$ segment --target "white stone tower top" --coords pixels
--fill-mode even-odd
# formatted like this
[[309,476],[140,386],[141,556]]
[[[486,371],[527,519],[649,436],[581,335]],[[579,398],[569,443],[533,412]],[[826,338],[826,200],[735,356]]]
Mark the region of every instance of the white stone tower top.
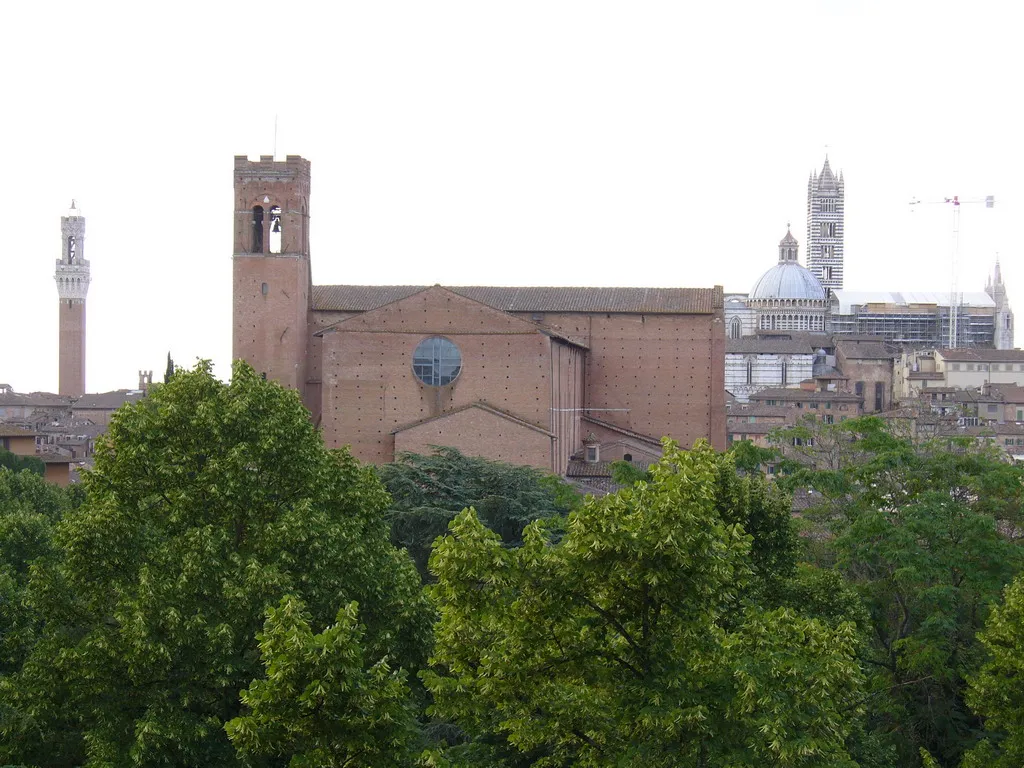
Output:
[[88,261],[84,259],[85,219],[73,200],[67,215],[61,217],[62,255],[56,262],[55,280],[59,296],[62,301],[85,302],[90,280],[90,266]]

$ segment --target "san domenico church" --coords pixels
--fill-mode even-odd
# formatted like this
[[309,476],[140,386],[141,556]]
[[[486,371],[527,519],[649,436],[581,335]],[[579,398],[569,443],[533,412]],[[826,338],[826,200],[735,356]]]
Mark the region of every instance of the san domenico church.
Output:
[[[610,461],[627,460],[645,466],[660,455],[662,435],[687,447],[703,437],[720,451],[736,436],[747,440],[759,416],[757,401],[774,392],[805,391],[797,400],[845,397],[849,414],[885,411],[909,395],[917,378],[943,378],[934,368],[947,359],[985,357],[985,362],[962,365],[992,371],[1024,370],[1024,354],[1013,350],[1013,315],[998,263],[984,292],[854,291],[845,289],[845,178],[826,162],[807,179],[807,267],[800,264],[800,244],[789,230],[778,244],[777,262],[761,275],[748,293],[725,293],[722,288],[644,288],[312,285],[309,236],[310,162],[300,157],[250,159],[239,155],[234,160],[233,356],[300,393],[329,446],[351,445],[355,457],[373,463],[391,462],[401,452],[427,453],[435,446],[452,446],[466,454],[542,468],[596,490],[607,490]],[[896,376],[905,367],[907,387]]]
[[587,475],[585,468],[621,459],[646,464],[660,455],[660,438],[666,434],[687,447],[704,437],[719,451],[726,447],[724,290],[720,288],[653,288],[388,286],[312,285],[309,234],[311,163],[301,157],[249,159],[239,155],[234,160],[233,358],[245,360],[267,377],[299,392],[329,446],[350,445],[356,458],[373,463],[391,462],[401,452],[427,453],[435,446],[451,446],[466,454],[537,467],[559,475]]

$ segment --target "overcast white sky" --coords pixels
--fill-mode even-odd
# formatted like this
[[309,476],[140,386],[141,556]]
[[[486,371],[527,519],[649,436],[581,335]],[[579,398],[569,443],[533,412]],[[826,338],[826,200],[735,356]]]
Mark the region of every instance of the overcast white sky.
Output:
[[17,3],[5,8],[0,53],[4,82],[0,111],[4,169],[0,191],[0,294],[6,327],[0,337],[0,379],[22,392],[57,388],[57,296],[52,273],[60,251],[59,218],[76,197],[87,218],[86,254],[94,276],[87,304],[89,391],[136,386],[138,368],[152,369],[160,381],[168,350],[181,365],[212,357],[221,376],[230,372],[232,155],[272,153],[278,114],[277,155],[300,154],[312,160],[311,241],[315,283],[712,286],[745,292],[774,261],[788,220],[805,254],[807,175],[828,153],[847,180],[846,288],[949,291],[951,215],[947,206],[923,206],[911,215],[907,200],[996,195],[996,209],[964,205],[961,228],[961,290],[981,290],[998,251],[1011,297],[1024,323],[1024,269],[1018,224],[1024,211],[1019,3],[801,2],[399,2]]

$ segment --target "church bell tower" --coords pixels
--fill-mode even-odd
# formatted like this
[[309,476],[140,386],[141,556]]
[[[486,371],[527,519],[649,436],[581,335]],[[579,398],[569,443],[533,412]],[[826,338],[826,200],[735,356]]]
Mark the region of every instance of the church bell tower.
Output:
[[1002,278],[1000,264],[997,257],[993,275],[989,279],[986,286],[986,292],[993,300],[995,304],[993,343],[994,348],[1000,350],[1014,349],[1014,316]]
[[233,346],[232,357],[250,363],[258,372],[305,395],[309,346],[309,310],[311,286],[309,229],[310,162],[290,154],[284,161],[275,161],[274,156],[261,156],[259,161],[251,161],[245,156],[235,156],[234,163]]
[[73,200],[67,216],[61,217],[62,256],[56,262],[55,280],[59,298],[59,376],[58,391],[61,396],[80,397],[85,393],[86,362],[85,358],[86,326],[86,298],[90,281],[90,264],[84,257],[85,219]]
[[826,297],[830,297],[833,291],[843,288],[844,270],[845,183],[842,172],[835,176],[826,157],[821,173],[812,173],[808,183],[807,206],[807,267],[825,289]]

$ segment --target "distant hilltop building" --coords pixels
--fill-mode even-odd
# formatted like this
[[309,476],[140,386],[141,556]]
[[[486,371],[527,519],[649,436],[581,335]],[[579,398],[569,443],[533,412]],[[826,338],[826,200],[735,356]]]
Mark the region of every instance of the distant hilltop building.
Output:
[[350,445],[358,459],[377,463],[393,461],[398,451],[426,452],[435,445],[452,446],[468,454],[534,466],[571,477],[607,479],[609,460],[635,461],[641,466],[660,455],[660,438],[667,434],[687,446],[704,437],[720,450],[725,448],[724,323],[722,288],[459,287],[392,285],[311,285],[309,232],[310,162],[296,155],[279,162],[267,155],[254,162],[241,155],[234,160],[233,357],[245,360],[264,375],[300,392],[330,446]]
[[55,280],[59,298],[59,394],[72,397],[78,397],[85,393],[86,369],[86,301],[90,280],[90,264],[84,257],[85,235],[85,218],[77,208],[73,199],[69,213],[61,218],[62,254],[56,263]]
[[[821,173],[812,173],[807,186],[808,248],[806,269],[798,263],[798,244],[790,230],[779,244],[779,261],[756,281],[749,293],[731,293],[725,295],[725,317],[729,339],[779,332],[814,332],[842,336],[869,337],[903,348],[949,347],[950,299],[949,292],[916,291],[894,292],[880,290],[854,291],[844,288],[845,183],[842,173],[835,177],[826,158]],[[1012,349],[1014,320],[998,261],[984,291],[956,294],[957,347]]]

